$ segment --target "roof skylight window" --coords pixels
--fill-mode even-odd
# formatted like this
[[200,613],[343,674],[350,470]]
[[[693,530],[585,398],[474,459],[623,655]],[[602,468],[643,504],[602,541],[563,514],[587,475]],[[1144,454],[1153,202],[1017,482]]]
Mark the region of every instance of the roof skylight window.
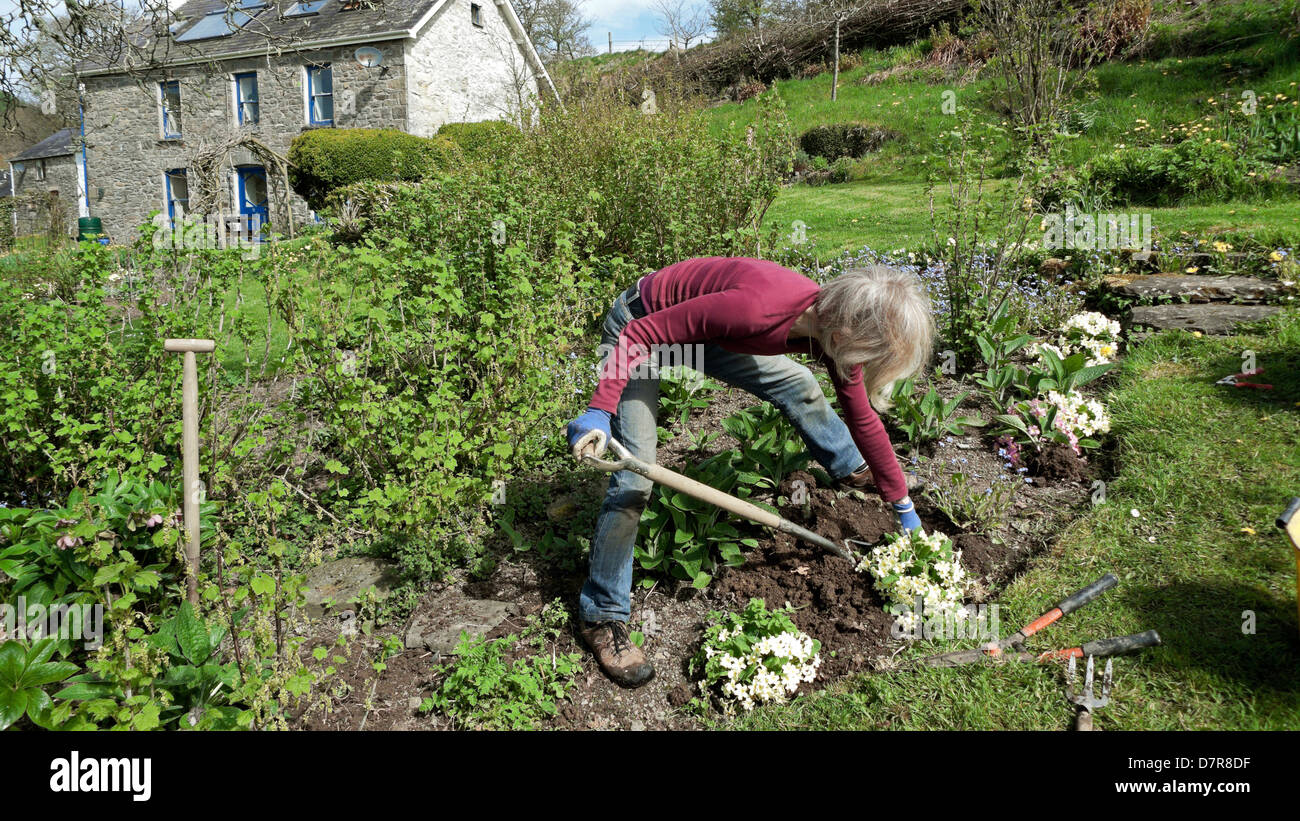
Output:
[[242,0],[246,9],[253,10],[252,15],[248,11],[228,9],[212,12],[206,15],[185,32],[175,37],[176,42],[190,42],[229,36],[252,20],[257,10],[265,6],[264,1],[259,5],[253,5],[260,0]]

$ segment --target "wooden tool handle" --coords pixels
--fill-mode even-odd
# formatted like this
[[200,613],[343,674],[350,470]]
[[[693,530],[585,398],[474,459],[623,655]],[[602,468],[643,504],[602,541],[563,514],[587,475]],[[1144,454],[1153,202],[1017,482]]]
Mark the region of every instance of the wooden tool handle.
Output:
[[764,526],[788,533],[833,552],[850,561],[856,561],[847,548],[787,520],[772,512],[654,463],[648,463],[636,458],[618,440],[610,439],[607,444],[617,457],[618,461],[610,461],[587,455],[580,458],[584,463],[604,471],[629,470],[658,484],[678,491]]
[[1300,497],[1293,497],[1284,511],[1276,520],[1276,526],[1286,531],[1296,548],[1300,550],[1300,516],[1296,516],[1300,511]]
[[215,350],[215,341],[208,339],[166,339],[164,342],[164,350],[171,352],[182,352],[209,353]]
[[1090,711],[1086,708],[1080,710],[1077,716],[1075,727],[1076,731],[1093,731],[1093,717]]

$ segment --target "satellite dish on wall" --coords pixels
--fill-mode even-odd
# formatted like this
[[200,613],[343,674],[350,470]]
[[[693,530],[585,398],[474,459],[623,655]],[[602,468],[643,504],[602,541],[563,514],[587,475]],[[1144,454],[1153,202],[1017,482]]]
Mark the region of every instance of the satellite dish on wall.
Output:
[[382,53],[379,49],[368,46],[364,46],[357,49],[354,53],[354,57],[358,65],[364,68],[371,68],[379,66],[382,62],[383,58]]

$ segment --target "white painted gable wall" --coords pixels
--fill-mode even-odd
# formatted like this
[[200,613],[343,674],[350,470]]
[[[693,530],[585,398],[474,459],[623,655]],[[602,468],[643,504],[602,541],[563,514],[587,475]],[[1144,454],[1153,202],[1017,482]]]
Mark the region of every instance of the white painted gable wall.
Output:
[[502,12],[493,0],[480,0],[482,29],[471,24],[471,0],[447,0],[414,40],[406,41],[408,112],[408,131],[419,136],[432,136],[443,123],[496,119],[519,121],[518,81],[522,79],[524,99],[536,99],[538,86],[537,78],[521,46],[516,44]]

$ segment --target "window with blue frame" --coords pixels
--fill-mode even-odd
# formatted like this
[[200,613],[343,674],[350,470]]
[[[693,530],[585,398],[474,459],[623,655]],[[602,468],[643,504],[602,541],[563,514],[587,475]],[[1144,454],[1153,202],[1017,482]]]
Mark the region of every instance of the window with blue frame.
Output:
[[334,125],[332,69],[329,65],[307,66],[308,96],[308,113],[309,123],[313,125]]
[[174,224],[178,219],[183,219],[188,210],[188,203],[189,199],[187,174],[185,169],[175,169],[165,172],[166,196],[169,220]]
[[259,122],[260,114],[257,76],[256,72],[234,74],[237,116],[239,124],[254,124]]
[[182,137],[181,114],[181,94],[179,80],[171,80],[160,83],[160,95],[162,114],[163,135],[165,139],[178,139]]

